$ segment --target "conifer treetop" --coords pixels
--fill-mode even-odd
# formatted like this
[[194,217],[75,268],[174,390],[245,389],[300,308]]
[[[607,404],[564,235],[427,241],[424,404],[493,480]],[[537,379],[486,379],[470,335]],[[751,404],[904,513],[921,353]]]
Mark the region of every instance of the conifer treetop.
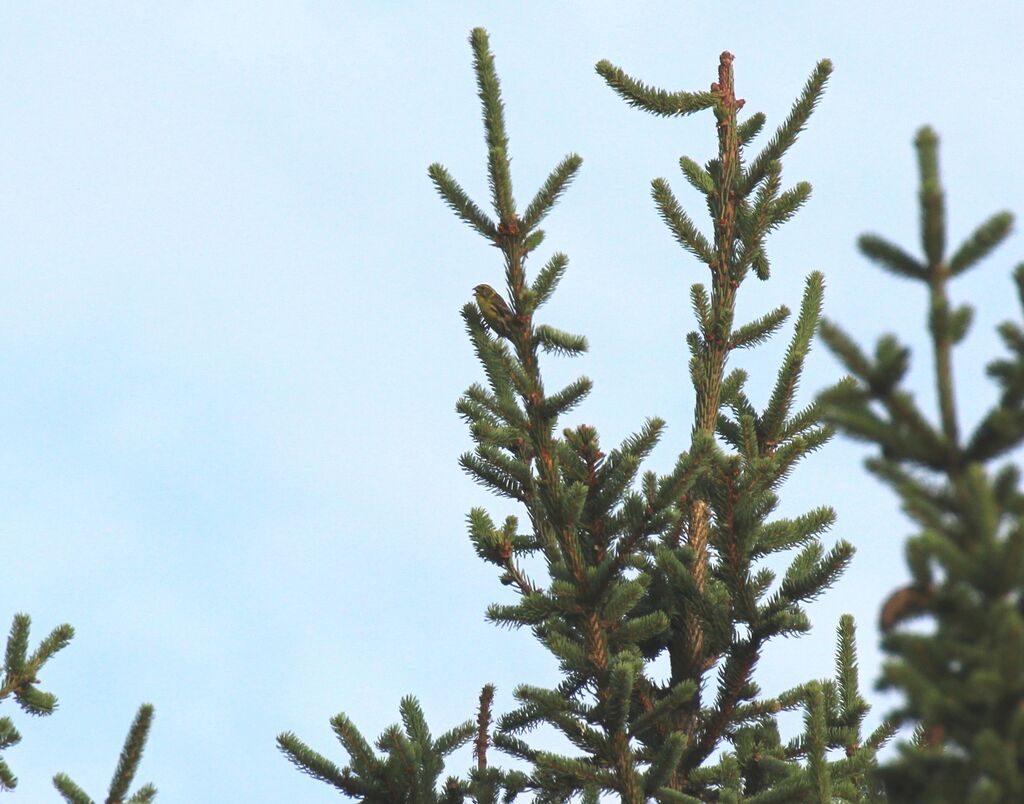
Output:
[[[939,175],[937,134],[927,125],[913,139],[918,158],[921,259],[878,235],[866,234],[858,240],[862,253],[887,272],[925,285],[929,298],[927,327],[931,337],[939,411],[935,425],[901,386],[910,365],[910,350],[891,333],[881,337],[871,358],[835,322],[822,321],[822,338],[852,375],[818,396],[828,419],[852,437],[877,445],[881,454],[866,459],[867,468],[900,495],[904,511],[921,529],[905,543],[911,583],[892,592],[880,610],[881,645],[888,655],[877,687],[903,692],[903,703],[889,716],[894,725],[914,726],[913,740],[900,743],[898,756],[879,771],[890,802],[937,800],[980,802],[1018,801],[1024,798],[1024,507],[1019,467],[1007,463],[991,476],[984,466],[1024,443],[1024,330],[1018,322],[1004,322],[997,328],[1012,355],[989,363],[988,372],[1001,388],[1000,397],[965,439],[960,436],[951,350],[966,337],[974,314],[970,305],[951,306],[948,282],[979,264],[1008,235],[1014,218],[1005,210],[989,217],[947,258],[945,198]],[[1024,309],[1024,265],[1013,270],[1019,301]],[[922,617],[935,627],[930,632],[910,631],[904,625]]]
[[[731,54],[724,53],[710,91],[673,93],[652,89],[603,61],[596,68],[626,101],[664,116],[714,111],[719,156],[702,167],[684,157],[680,168],[707,199],[713,234],[701,234],[662,178],[651,183],[657,209],[680,244],[711,270],[711,293],[698,283],[690,289],[699,329],[688,336],[697,402],[690,442],[666,476],[639,469],[664,432],[664,420],[651,416],[617,448],[605,451],[592,424],[558,428],[593,388],[585,376],[548,395],[541,374],[539,352],[572,357],[587,351],[587,339],[535,320],[566,272],[569,258],[556,251],[529,280],[525,265],[545,240],[539,225],[575,176],[582,159],[571,153],[556,166],[520,216],[514,200],[501,91],[485,31],[476,28],[469,37],[484,126],[491,212],[485,212],[439,162],[427,172],[446,205],[503,254],[505,292],[500,294],[485,276],[466,280],[475,297],[461,311],[487,382],[470,386],[456,405],[476,445],[459,463],[477,482],[525,507],[527,528],[512,514],[499,524],[480,506],[467,514],[470,543],[520,599],[487,607],[489,622],[530,630],[558,661],[564,680],[553,689],[522,683],[513,692],[520,706],[498,718],[496,731],[488,737],[493,686],[484,686],[478,716],[433,744],[419,719],[405,716],[415,699],[402,700],[407,736],[387,731],[376,746],[388,756],[377,759],[343,714],[331,722],[353,761],[342,770],[286,732],[277,743],[298,768],[366,801],[400,800],[506,802],[527,791],[539,802],[596,801],[603,790],[624,802],[779,801],[835,794],[853,797],[866,788],[883,732],[861,739],[862,699],[857,696],[852,620],[841,624],[838,679],[802,683],[774,697],[763,697],[752,677],[764,643],[776,637],[804,633],[811,627],[802,606],[830,587],[850,560],[854,548],[843,540],[827,551],[817,539],[835,520],[827,506],[795,519],[766,520],[777,504],[776,490],[798,460],[825,443],[832,434],[814,405],[794,413],[794,396],[821,310],[824,281],[820,272],[809,275],[792,339],[767,408],[759,411],[744,393],[745,372],[723,373],[728,352],[761,344],[782,326],[790,312],[782,307],[740,327],[733,326],[735,294],[750,268],[767,280],[766,234],[790,219],[811,193],[807,183],[782,191],[780,159],[797,138],[823,89],[830,65],[821,63],[790,114],[749,169],[742,153],[764,123],[763,114],[739,123]],[[476,764],[466,782],[450,777],[439,797],[431,791],[445,750],[474,738]],[[574,757],[533,748],[521,736],[541,724],[553,725],[580,753]],[[805,734],[783,745],[775,719],[779,712],[798,708],[806,710]],[[795,548],[800,550],[781,581],[757,562],[770,554]],[[531,765],[529,776],[488,766],[490,746]],[[538,554],[548,578],[530,579],[520,561]],[[667,653],[671,675],[664,683],[652,677],[648,666]],[[827,751],[844,747],[848,758],[830,763]],[[731,746],[715,764],[708,759],[723,743]]]

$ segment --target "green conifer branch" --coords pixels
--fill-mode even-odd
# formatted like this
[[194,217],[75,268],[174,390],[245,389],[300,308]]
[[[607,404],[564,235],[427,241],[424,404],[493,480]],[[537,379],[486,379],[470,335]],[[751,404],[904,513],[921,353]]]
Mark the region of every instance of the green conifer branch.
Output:
[[540,229],[534,229],[523,239],[523,249],[524,255],[528,255],[535,250],[543,242],[545,235],[544,231]]
[[[822,318],[819,330],[822,338],[830,349],[849,371],[853,373],[856,378],[870,382],[872,375],[871,365],[869,360],[855,343],[838,325],[826,318]],[[839,394],[848,395],[850,391],[859,388],[853,377],[847,377],[827,392],[832,396]]]
[[[887,396],[892,396],[896,395],[895,387],[904,377],[909,367],[909,349],[901,344],[893,334],[886,334],[878,339],[875,354],[875,364],[871,379],[871,386],[877,393]],[[916,410],[916,405],[911,403],[910,407]]]
[[940,530],[947,524],[947,518],[955,507],[944,488],[927,482],[906,470],[896,460],[873,458],[869,458],[864,462],[867,469],[888,485],[901,497],[904,511],[925,528]]
[[855,638],[855,625],[852,617],[845,613],[840,619],[838,630],[838,641],[835,664],[843,720],[846,725],[853,726],[859,724],[868,710],[867,703],[860,694]]
[[472,425],[479,421],[486,421],[493,424],[503,422],[512,432],[517,434],[526,425],[519,410],[508,403],[508,398],[493,395],[475,383],[467,391],[456,407],[463,419]]
[[711,317],[710,305],[706,289],[701,283],[696,283],[691,286],[691,305],[701,329],[705,331],[710,327]]
[[575,154],[570,154],[554,169],[525,210],[522,220],[523,227],[527,231],[531,231],[550,210],[575,176],[582,163],[582,158]]
[[1018,446],[1024,439],[1024,411],[1017,407],[1005,407],[999,406],[989,411],[979,423],[966,444],[964,451],[968,461],[983,463],[1003,455]]
[[657,204],[660,215],[673,232],[677,241],[698,259],[712,267],[717,263],[711,244],[696,227],[691,219],[682,209],[667,183],[662,179],[654,179],[652,183],[652,196]]
[[[377,740],[376,747],[386,754],[386,759],[379,758],[351,721],[341,712],[331,720],[332,729],[350,756],[350,765],[340,769],[330,760],[311,749],[290,732],[281,733],[277,739],[278,747],[300,771],[334,786],[348,796],[369,801],[438,801],[434,789],[444,764],[443,758],[475,738],[480,746],[479,726],[468,720],[433,741],[417,699],[407,695],[401,700],[400,709],[405,734],[395,724],[386,729]],[[474,784],[465,786],[458,780],[450,777],[446,782],[444,800],[462,802],[466,793],[481,788],[499,786],[505,781],[521,784],[522,778],[480,773],[479,759],[477,773],[473,777]],[[481,695],[481,709],[489,705],[488,689],[493,694],[493,687],[486,685]],[[516,796],[509,787],[509,802]]]
[[721,404],[732,409],[737,418],[745,415],[751,417],[755,422],[759,422],[760,417],[754,406],[744,392],[743,387],[748,375],[744,370],[736,368],[723,381],[721,387]]
[[811,682],[808,687],[806,712],[805,716],[806,748],[811,789],[816,800],[822,802],[829,802],[833,801],[831,770],[826,760],[826,719],[825,704],[822,687],[818,682]]
[[556,288],[568,265],[568,257],[557,251],[548,262],[538,273],[531,287],[536,299],[534,310],[548,300]]
[[520,230],[517,222],[515,203],[511,193],[510,161],[504,149],[492,148],[488,154],[488,165],[489,181],[495,213],[501,222],[498,228],[498,235],[520,235]]
[[612,89],[618,93],[629,105],[662,116],[685,116],[713,106],[716,100],[712,92],[670,92],[654,88],[628,76],[623,71],[606,60],[601,60],[596,64],[595,69]]
[[794,187],[782,193],[771,206],[769,228],[774,229],[791,219],[796,212],[808,199],[811,193],[811,185],[806,182],[801,182]]
[[876,235],[865,234],[861,236],[858,241],[859,248],[862,253],[884,269],[895,275],[918,280],[926,280],[928,275],[928,269],[897,246]]
[[772,476],[766,484],[768,488],[775,488],[785,480],[797,462],[807,455],[818,449],[830,440],[834,434],[834,430],[830,427],[818,427],[803,434],[791,438],[777,447],[773,456]]
[[747,348],[761,344],[770,338],[788,318],[790,311],[786,304],[781,306],[750,323],[734,330],[730,342],[730,349]]
[[542,408],[543,416],[554,418],[572,410],[588,395],[593,386],[592,382],[586,377],[579,377],[564,388],[548,397]]
[[966,335],[973,320],[973,309],[967,304],[955,309],[948,317],[947,322],[947,332],[951,345],[955,345],[962,341]]
[[[511,479],[518,488],[522,489],[529,485],[531,478],[530,468],[528,463],[517,457],[507,455],[507,448],[488,443],[479,443],[475,455],[490,467]],[[523,499],[521,491],[517,499]]]
[[[19,677],[26,675],[25,656],[27,651],[30,622],[29,616],[24,614],[16,614],[13,620],[7,643],[5,655],[5,671],[8,677]],[[5,693],[4,697],[15,689],[15,685],[5,679],[5,683],[1,691]]]
[[825,86],[833,68],[830,60],[819,61],[786,119],[776,131],[771,140],[750,164],[744,175],[742,194],[747,195],[765,176],[772,161],[780,161],[785,153],[795,142],[824,92]]
[[477,482],[490,488],[500,495],[519,502],[526,502],[528,498],[528,493],[517,479],[509,473],[501,468],[487,462],[486,453],[482,456],[465,453],[459,457],[459,465],[474,477]]
[[[6,646],[3,665],[0,665],[0,701],[13,694],[16,702],[26,712],[32,715],[43,716],[52,714],[57,709],[57,698],[54,694],[41,691],[35,685],[39,683],[38,675],[40,670],[51,657],[69,644],[74,635],[74,628],[68,624],[57,625],[39,644],[31,656],[27,656],[31,622],[30,615],[18,612],[13,618]],[[0,718],[0,751],[20,742],[21,736],[9,718]],[[15,789],[18,780],[2,757],[0,757],[0,791]]]
[[62,774],[57,774],[54,778],[54,783],[58,790],[69,804],[94,804],[93,800],[88,796],[84,790],[77,785],[69,778]]
[[715,186],[714,181],[710,173],[690,158],[684,155],[680,159],[680,168],[691,185],[706,196],[712,196],[715,191]]
[[914,142],[917,152],[920,176],[919,198],[921,223],[921,241],[929,266],[933,269],[942,263],[945,250],[946,229],[944,195],[939,180],[937,149],[938,145],[938,137],[932,129],[926,126],[919,130]]
[[428,174],[439,193],[452,210],[463,220],[489,240],[494,240],[497,236],[497,227],[490,219],[469,197],[459,184],[454,180],[443,166],[438,163],[433,163],[428,169]]
[[716,426],[716,434],[720,436],[728,445],[738,451],[742,449],[744,441],[743,434],[738,424],[731,420],[723,414],[720,414]]
[[[21,738],[9,717],[0,718],[0,749],[5,749],[17,744]],[[17,779],[5,761],[0,756],[0,790],[13,790],[17,784]]]
[[737,224],[743,244],[743,248],[731,272],[736,282],[742,281],[749,267],[754,266],[756,274],[761,281],[766,281],[770,274],[768,261],[764,251],[764,238],[771,228],[773,206],[778,198],[781,187],[781,162],[774,160],[768,164],[764,179],[758,187],[754,202],[752,206],[744,199],[737,206]]
[[540,325],[535,328],[534,334],[538,346],[546,352],[566,356],[575,356],[585,353],[588,348],[587,339],[583,336],[570,334],[546,325]]
[[741,147],[745,146],[759,134],[766,120],[765,114],[758,112],[751,115],[749,119],[738,125],[737,136]]
[[789,418],[777,435],[778,444],[784,443],[794,437],[802,434],[813,428],[823,420],[820,403],[813,402]]
[[792,519],[781,519],[762,524],[756,532],[756,540],[752,548],[752,557],[770,554],[802,546],[819,534],[824,533],[835,521],[836,516],[834,510],[826,506],[822,506]]
[[[149,704],[143,704],[138,711],[130,729],[123,748],[109,789],[108,800],[123,800],[128,794],[128,790],[137,771],[152,722],[154,707]],[[132,798],[148,801],[157,792],[150,784],[144,787],[153,791],[148,795],[137,793]]]
[[512,195],[507,135],[505,130],[504,107],[501,99],[500,84],[495,68],[486,31],[481,28],[474,28],[469,38],[474,54],[474,70],[476,74],[478,93],[482,105],[488,155],[489,180],[494,210],[502,224],[509,225],[516,221],[515,205]]
[[792,406],[800,375],[821,315],[823,301],[824,277],[820,272],[812,272],[807,279],[800,312],[791,342],[788,348],[768,405],[762,417],[762,427],[769,440],[776,441]]
[[[144,785],[128,798],[128,790],[137,772],[152,723],[154,709],[151,704],[145,703],[140,706],[131,725],[119,758],[105,801],[109,804],[151,804],[157,793],[157,789],[151,784]],[[58,773],[53,778],[54,785],[69,804],[93,804],[92,799],[64,773]]]

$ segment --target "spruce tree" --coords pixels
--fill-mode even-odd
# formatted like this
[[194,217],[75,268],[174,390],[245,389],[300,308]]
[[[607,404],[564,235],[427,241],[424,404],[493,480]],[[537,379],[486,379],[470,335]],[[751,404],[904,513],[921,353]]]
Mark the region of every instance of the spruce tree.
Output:
[[[870,359],[837,324],[823,320],[821,332],[827,344],[853,375],[820,396],[828,419],[848,435],[879,446],[880,454],[866,460],[866,467],[901,497],[903,509],[921,530],[905,543],[911,584],[892,592],[881,611],[882,648],[888,654],[878,687],[900,691],[904,699],[892,719],[915,728],[914,741],[899,744],[899,758],[884,767],[882,775],[891,801],[996,803],[1024,802],[1024,525],[1024,496],[1019,489],[1020,471],[1014,464],[985,468],[1024,441],[1024,328],[1010,321],[997,328],[1011,355],[991,362],[986,370],[1000,387],[1001,395],[968,436],[960,436],[951,349],[965,338],[974,315],[970,305],[951,306],[947,283],[978,265],[1009,233],[1013,216],[1001,211],[984,222],[947,257],[944,194],[939,178],[936,134],[926,126],[915,137],[920,177],[921,259],[877,235],[863,235],[859,249],[878,266],[899,277],[920,282],[929,293],[927,326],[932,342],[940,423],[933,425],[901,384],[908,370],[910,350],[890,334],[881,337]],[[1024,307],[1024,266],[1021,262],[1013,272],[1018,297]],[[906,623],[923,617],[927,631],[907,629]]]
[[[603,452],[595,427],[583,424],[557,432],[559,418],[577,406],[592,388],[585,376],[548,396],[542,383],[539,352],[573,356],[587,350],[586,339],[533,319],[565,274],[569,259],[556,251],[528,282],[526,263],[546,237],[539,225],[573,179],[582,161],[575,153],[561,160],[521,214],[514,200],[500,87],[484,29],[470,33],[484,122],[493,217],[482,210],[439,163],[430,166],[429,177],[456,215],[502,253],[506,296],[482,282],[461,312],[489,386],[473,384],[456,405],[477,445],[460,463],[478,482],[523,505],[530,524],[524,533],[514,515],[497,525],[483,508],[472,508],[467,525],[473,547],[520,596],[516,605],[491,604],[486,618],[501,625],[527,626],[558,659],[565,679],[553,690],[522,684],[514,692],[521,706],[500,718],[490,734],[492,686],[484,686],[477,717],[433,739],[415,697],[400,702],[404,730],[392,725],[377,741],[378,756],[344,713],[330,721],[351,762],[343,769],[287,731],[278,737],[279,748],[299,769],[364,802],[512,801],[528,790],[537,802],[596,801],[603,791],[624,802],[775,801],[861,801],[873,798],[875,752],[892,731],[887,723],[865,739],[859,731],[868,706],[859,694],[852,618],[840,620],[835,679],[808,681],[773,696],[762,696],[752,676],[768,640],[805,633],[811,626],[802,605],[826,591],[853,556],[853,547],[842,539],[827,551],[818,538],[836,519],[824,506],[792,519],[768,519],[779,502],[775,491],[800,459],[823,445],[833,434],[816,403],[794,411],[797,384],[821,313],[824,281],[817,271],[808,276],[797,322],[768,403],[760,411],[744,392],[745,371],[724,372],[729,353],[759,345],[781,328],[790,313],[784,305],[750,322],[734,327],[735,296],[751,268],[762,282],[770,275],[765,236],[793,216],[811,193],[807,182],[782,191],[780,159],[798,137],[821,95],[832,66],[824,60],[815,69],[787,118],[749,164],[743,156],[766,120],[759,112],[740,122],[730,53],[721,54],[717,81],[705,92],[668,92],[647,87],[603,60],[596,70],[630,104],[666,117],[713,112],[720,153],[704,167],[683,156],[682,173],[706,197],[714,235],[702,235],[661,178],[652,182],[655,205],[680,245],[711,271],[711,291],[695,283],[689,293],[699,328],[688,335],[696,405],[690,443],[667,476],[646,471],[634,488],[640,464],[658,442],[665,422],[653,416],[617,448]],[[554,725],[582,754],[570,757],[533,749],[519,735],[542,723]],[[446,755],[473,739],[477,764],[464,780],[450,775],[440,793],[434,789]],[[486,764],[489,745],[530,763],[533,772],[503,771]],[[783,744],[776,715],[800,707],[805,713],[803,733]],[[539,585],[527,576],[518,560],[539,553],[545,562],[550,581]],[[798,548],[781,582],[761,563],[766,556]],[[672,674],[663,684],[650,676],[648,665],[667,654]]]

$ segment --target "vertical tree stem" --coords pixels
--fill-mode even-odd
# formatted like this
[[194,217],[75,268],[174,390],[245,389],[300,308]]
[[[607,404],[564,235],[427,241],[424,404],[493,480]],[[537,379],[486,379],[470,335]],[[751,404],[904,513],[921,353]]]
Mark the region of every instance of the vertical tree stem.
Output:
[[959,438],[953,386],[952,347],[946,323],[949,313],[948,298],[946,294],[946,284],[948,277],[948,270],[944,264],[931,266],[930,291],[931,311],[940,309],[944,311],[944,315],[936,316],[933,311],[931,318],[931,329],[936,368],[938,394],[943,430],[951,448],[955,451],[959,445]]
[[[717,262],[712,269],[712,313],[710,330],[704,332],[704,366],[705,388],[697,388],[694,431],[714,435],[720,406],[720,394],[733,318],[736,287],[731,275],[736,227],[736,184],[739,168],[739,145],[737,131],[737,112],[744,102],[735,98],[731,52],[723,52],[720,57],[718,82],[711,85],[711,91],[719,97],[714,109],[718,127],[720,173],[715,207],[714,224]],[[705,669],[706,661],[703,629],[696,615],[686,614],[686,629],[670,648],[673,685],[687,678],[699,680]],[[707,574],[708,546],[711,524],[711,509],[705,500],[687,497],[682,502],[687,523],[687,543],[695,555],[692,572],[697,589],[703,594]],[[693,741],[699,720],[700,698],[699,692],[682,713],[678,727]],[[680,781],[674,777],[673,786]]]

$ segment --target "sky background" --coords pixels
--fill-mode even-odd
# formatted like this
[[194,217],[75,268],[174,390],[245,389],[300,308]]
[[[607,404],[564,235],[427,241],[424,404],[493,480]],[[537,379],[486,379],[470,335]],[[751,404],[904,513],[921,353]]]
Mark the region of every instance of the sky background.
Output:
[[[337,791],[296,771],[276,749],[275,735],[288,729],[341,766],[349,762],[328,721],[344,711],[371,742],[398,717],[401,696],[416,694],[435,736],[474,716],[481,685],[496,683],[495,715],[512,710],[516,684],[556,685],[557,663],[528,631],[510,632],[483,621],[487,604],[517,599],[470,547],[464,516],[482,505],[498,520],[517,510],[461,473],[456,459],[473,445],[454,403],[471,383],[484,381],[458,312],[480,281],[503,287],[501,256],[440,202],[426,173],[439,160],[483,207],[488,204],[484,139],[467,35],[475,25],[488,29],[505,100],[515,192],[521,208],[567,152],[585,159],[577,179],[543,225],[548,237],[531,271],[558,249],[570,256],[569,272],[539,320],[588,337],[590,353],[541,363],[549,390],[585,373],[596,388],[562,425],[595,424],[607,451],[656,414],[669,426],[645,468],[666,473],[689,443],[693,401],[684,335],[694,327],[687,289],[707,274],[671,237],[650,200],[650,179],[664,176],[703,228],[707,211],[677,169],[683,153],[703,164],[717,149],[712,114],[667,120],[627,107],[592,69],[604,57],[644,82],[671,90],[706,90],[723,49],[734,52],[737,94],[769,118],[759,146],[785,115],[819,58],[836,66],[824,100],[784,162],[784,187],[808,179],[815,192],[803,210],[767,243],[774,273],[766,285],[751,277],[740,289],[737,323],[785,303],[796,311],[808,272],[826,273],[825,313],[868,347],[890,330],[914,348],[911,389],[935,417],[923,289],[871,267],[854,249],[857,235],[873,230],[919,254],[915,131],[926,122],[939,131],[951,246],[996,210],[1024,211],[1020,149],[1024,11],[1018,2],[794,3],[468,3],[6,3],[0,11],[0,542],[4,553],[0,629],[19,611],[32,615],[31,649],[58,623],[72,623],[76,638],[42,670],[42,688],[59,696],[58,713],[32,720],[9,699],[0,704],[24,737],[3,755],[19,778],[15,801],[59,801],[50,779],[61,770],[101,801],[139,703],[155,704],[155,722],[135,784],[154,781],[164,802],[337,802]],[[766,695],[832,672],[836,625],[842,612],[854,613],[871,729],[895,700],[871,690],[881,662],[875,625],[881,600],[906,578],[901,543],[912,530],[892,494],[861,468],[867,449],[838,438],[799,466],[781,492],[780,517],[831,504],[839,515],[825,546],[845,537],[859,550],[843,580],[809,609],[813,633],[769,646],[756,676]],[[1018,234],[950,291],[976,306],[976,326],[954,356],[962,427],[969,430],[996,395],[983,366],[1003,351],[994,325],[1021,316],[1009,273],[1024,257],[1024,242]],[[751,399],[765,404],[793,323],[767,345],[736,354],[730,365],[748,369]],[[811,353],[798,398],[801,405],[844,372],[821,344]],[[470,748],[453,755],[443,775],[467,773]],[[538,747],[566,749],[554,732],[536,731]],[[522,767],[495,751],[493,764]]]

